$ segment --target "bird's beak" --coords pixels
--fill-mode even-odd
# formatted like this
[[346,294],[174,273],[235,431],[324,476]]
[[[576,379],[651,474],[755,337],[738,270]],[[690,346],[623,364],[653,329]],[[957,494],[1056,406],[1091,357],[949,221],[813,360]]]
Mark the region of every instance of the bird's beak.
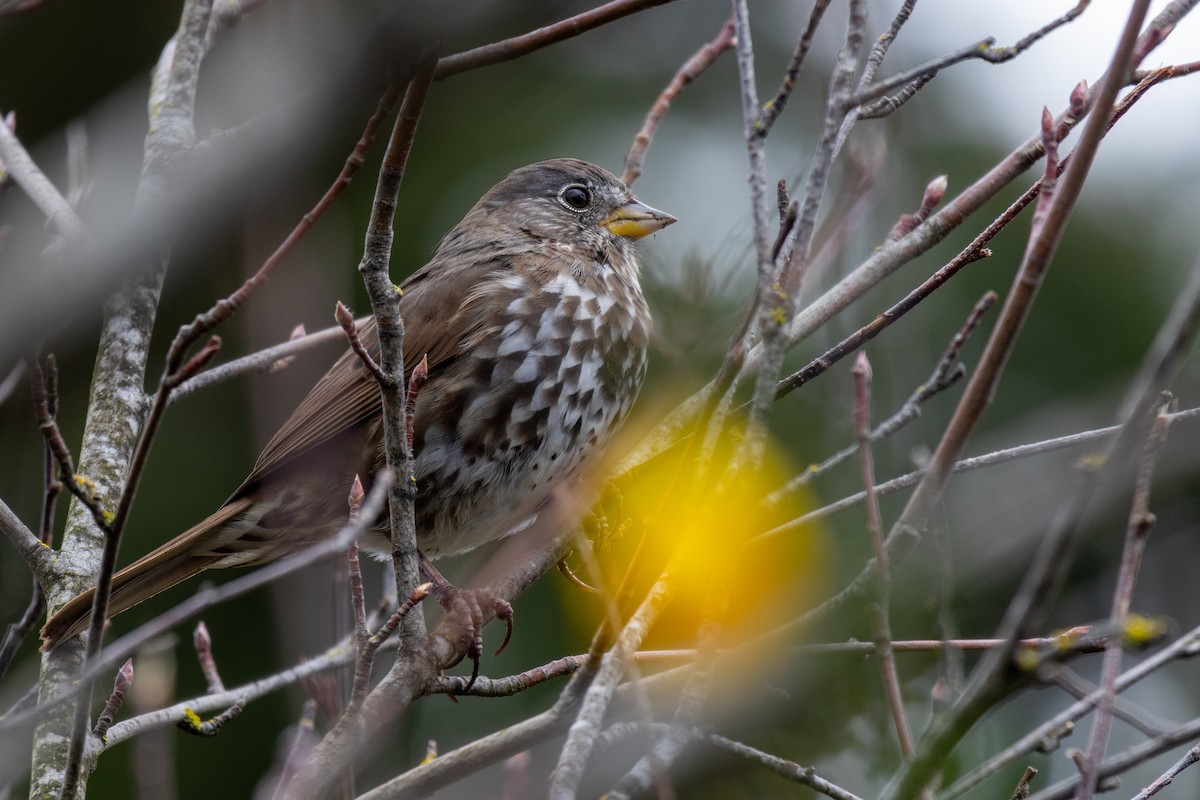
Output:
[[675,217],[655,209],[636,200],[631,201],[616,209],[600,221],[601,225],[612,234],[632,239],[638,239],[655,232],[677,221]]

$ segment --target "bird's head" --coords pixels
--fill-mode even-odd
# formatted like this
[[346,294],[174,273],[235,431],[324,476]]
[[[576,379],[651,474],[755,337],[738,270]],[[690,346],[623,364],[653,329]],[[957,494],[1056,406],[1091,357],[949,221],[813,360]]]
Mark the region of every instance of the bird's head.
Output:
[[640,202],[619,178],[600,167],[577,159],[562,158],[535,163],[515,170],[484,195],[468,217],[478,214],[489,223],[567,248],[621,246],[659,230],[677,221],[674,217]]

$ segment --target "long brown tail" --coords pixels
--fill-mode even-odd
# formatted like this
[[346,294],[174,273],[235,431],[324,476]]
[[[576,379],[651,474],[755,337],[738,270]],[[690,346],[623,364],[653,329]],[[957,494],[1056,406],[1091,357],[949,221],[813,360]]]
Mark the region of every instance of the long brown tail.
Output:
[[[205,535],[219,528],[246,508],[250,501],[242,499],[223,507],[211,516],[115,574],[107,616],[114,616],[188,579],[221,560],[222,556],[207,554],[200,544]],[[94,589],[88,589],[62,606],[41,629],[41,651],[46,652],[83,631],[87,624],[93,601]]]

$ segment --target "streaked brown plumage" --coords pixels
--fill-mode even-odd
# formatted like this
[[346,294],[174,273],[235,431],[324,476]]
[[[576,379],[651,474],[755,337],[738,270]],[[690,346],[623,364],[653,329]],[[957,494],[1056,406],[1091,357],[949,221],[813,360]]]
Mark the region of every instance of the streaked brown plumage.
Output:
[[[650,319],[638,282],[633,241],[675,220],[636,201],[623,182],[601,168],[575,159],[557,159],[520,168],[490,190],[443,239],[433,259],[403,284],[406,362],[413,364],[426,354],[430,370],[415,407],[414,430],[418,546],[431,558],[459,553],[525,528],[556,487],[581,475],[626,417],[643,379]],[[356,473],[368,482],[383,464],[379,389],[358,358],[348,350],[325,374],[266,447],[245,482],[217,512],[115,575],[109,613],[118,613],[208,568],[258,565],[283,557],[335,532],[345,522],[347,489]],[[45,649],[82,630],[91,606],[91,591],[70,600],[41,630]],[[365,538],[364,548],[390,552],[384,526]],[[373,321],[359,332],[368,349],[379,350]]]

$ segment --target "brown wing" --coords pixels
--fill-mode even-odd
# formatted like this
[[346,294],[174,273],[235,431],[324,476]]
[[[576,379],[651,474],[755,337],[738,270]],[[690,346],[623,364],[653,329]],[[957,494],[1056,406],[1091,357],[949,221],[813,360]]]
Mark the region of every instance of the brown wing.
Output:
[[[452,264],[443,259],[435,259],[409,278],[402,286],[401,310],[405,325],[404,353],[406,378],[423,356],[428,358],[430,380],[456,358],[462,344],[482,323],[481,315],[463,313],[472,288],[489,273],[504,265],[496,260],[470,264]],[[353,351],[347,350],[313,388],[263,450],[249,476],[233,496],[237,496],[267,475],[303,453],[379,413],[381,401],[378,385]],[[379,357],[378,335],[373,317],[358,331],[363,344],[375,358]]]

